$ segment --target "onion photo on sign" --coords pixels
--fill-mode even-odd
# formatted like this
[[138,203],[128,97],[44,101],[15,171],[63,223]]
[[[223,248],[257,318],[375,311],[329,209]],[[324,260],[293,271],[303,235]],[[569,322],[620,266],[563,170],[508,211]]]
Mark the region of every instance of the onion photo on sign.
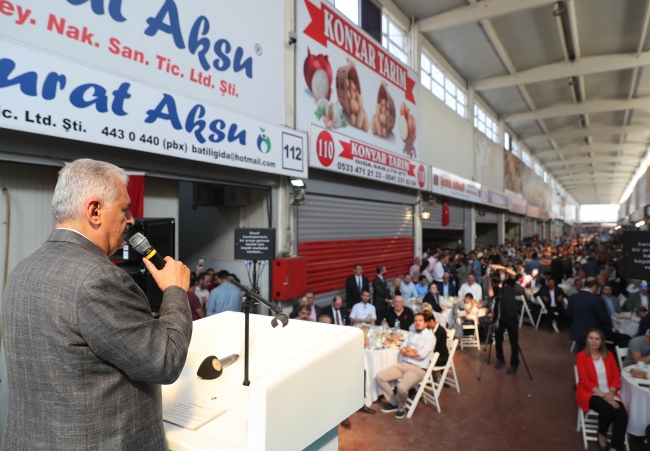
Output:
[[398,126],[401,140],[402,139],[405,145],[404,150],[404,154],[412,158],[417,158],[416,151],[414,144],[416,137],[417,128],[415,116],[411,114],[409,109],[404,102],[402,103],[400,109],[400,117]]
[[327,56],[322,54],[316,55],[311,54],[309,48],[307,48],[308,55],[304,63],[304,72],[305,80],[316,101],[324,98],[329,100],[331,95],[331,85],[333,78],[332,69]]

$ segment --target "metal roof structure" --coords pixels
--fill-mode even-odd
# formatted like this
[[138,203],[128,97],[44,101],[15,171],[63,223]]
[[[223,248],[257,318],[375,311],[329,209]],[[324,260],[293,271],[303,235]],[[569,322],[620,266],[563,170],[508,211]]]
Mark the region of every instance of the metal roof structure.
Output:
[[641,161],[646,155],[650,134],[650,67],[649,32],[650,0],[571,0],[561,1],[539,0],[392,0],[448,62],[524,142],[568,192],[581,204],[618,203]]

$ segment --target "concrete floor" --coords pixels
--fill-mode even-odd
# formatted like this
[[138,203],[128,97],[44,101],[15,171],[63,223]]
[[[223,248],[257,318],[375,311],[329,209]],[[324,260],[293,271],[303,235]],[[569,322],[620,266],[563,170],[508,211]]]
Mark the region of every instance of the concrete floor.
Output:
[[[347,430],[339,426],[339,451],[373,450],[386,451],[432,450],[501,451],[506,450],[543,451],[584,450],[581,434],[576,431],[577,407],[574,397],[574,383],[573,368],[576,353],[569,353],[570,343],[567,333],[550,333],[543,329],[535,330],[526,324],[520,331],[520,344],[534,380],[528,378],[523,362],[515,375],[506,375],[506,368],[495,370],[495,352],[493,347],[490,367],[485,364],[481,381],[477,380],[482,354],[475,348],[456,351],[455,361],[461,393],[449,388],[443,389],[440,399],[441,413],[431,406],[420,403],[411,419],[396,420],[393,414],[381,413],[379,402],[372,406],[378,412],[374,415],[357,412],[350,419],[353,429]],[[644,451],[645,446],[642,438],[629,436],[630,451]],[[504,353],[509,361],[509,342],[505,342]],[[589,450],[597,450],[596,444],[590,441]]]

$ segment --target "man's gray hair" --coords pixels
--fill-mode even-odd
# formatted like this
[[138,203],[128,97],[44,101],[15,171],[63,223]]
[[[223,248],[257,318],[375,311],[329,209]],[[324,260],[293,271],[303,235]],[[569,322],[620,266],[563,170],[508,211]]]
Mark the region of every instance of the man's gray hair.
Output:
[[124,170],[110,163],[89,159],[78,159],[64,167],[59,173],[52,201],[52,210],[56,224],[66,220],[77,219],[81,214],[84,203],[89,199],[96,198],[108,205],[112,204],[119,196],[119,191],[114,179],[116,179],[126,186],[128,182],[128,176]]

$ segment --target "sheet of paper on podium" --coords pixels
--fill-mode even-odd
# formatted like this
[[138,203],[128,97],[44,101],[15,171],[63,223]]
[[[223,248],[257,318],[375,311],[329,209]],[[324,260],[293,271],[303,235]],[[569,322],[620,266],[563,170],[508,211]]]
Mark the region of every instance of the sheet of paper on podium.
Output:
[[165,407],[163,411],[163,420],[191,430],[196,430],[218,417],[227,411],[225,400],[190,400],[186,401],[178,401]]

